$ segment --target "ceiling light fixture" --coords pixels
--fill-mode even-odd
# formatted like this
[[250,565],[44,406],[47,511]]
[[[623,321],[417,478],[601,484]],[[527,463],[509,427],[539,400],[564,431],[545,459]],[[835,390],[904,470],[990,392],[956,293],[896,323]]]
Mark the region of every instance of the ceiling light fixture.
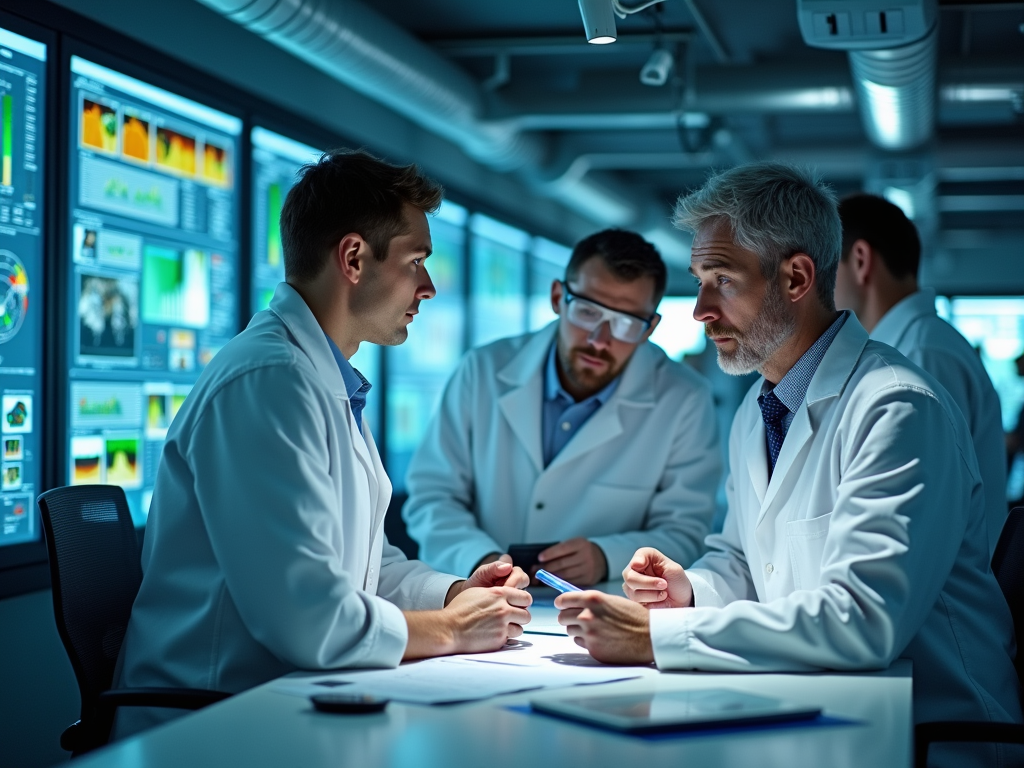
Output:
[[578,0],[588,42],[592,44],[607,44],[614,43],[617,38],[616,24],[612,6],[613,0]]
[[658,47],[654,49],[640,72],[640,80],[644,85],[653,86],[663,86],[668,80],[674,67],[674,57],[668,49]]

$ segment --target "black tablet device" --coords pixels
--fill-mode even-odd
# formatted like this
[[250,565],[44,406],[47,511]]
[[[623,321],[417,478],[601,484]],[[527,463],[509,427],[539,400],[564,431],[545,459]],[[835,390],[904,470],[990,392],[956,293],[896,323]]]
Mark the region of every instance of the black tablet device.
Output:
[[530,568],[539,565],[538,557],[541,552],[557,543],[552,541],[551,543],[531,544],[513,544],[509,546],[508,553],[511,557],[513,561],[513,565],[517,566],[528,572]]

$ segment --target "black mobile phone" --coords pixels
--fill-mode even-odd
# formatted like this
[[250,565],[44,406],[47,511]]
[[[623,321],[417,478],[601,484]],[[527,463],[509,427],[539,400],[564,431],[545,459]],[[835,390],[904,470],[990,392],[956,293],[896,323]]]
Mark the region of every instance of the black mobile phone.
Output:
[[557,543],[552,541],[551,543],[529,544],[513,544],[509,546],[508,553],[511,557],[514,565],[519,567],[526,571],[539,564],[538,557],[541,552]]
[[310,696],[311,703],[318,711],[341,714],[358,714],[383,712],[390,700],[369,695],[336,693],[324,693]]

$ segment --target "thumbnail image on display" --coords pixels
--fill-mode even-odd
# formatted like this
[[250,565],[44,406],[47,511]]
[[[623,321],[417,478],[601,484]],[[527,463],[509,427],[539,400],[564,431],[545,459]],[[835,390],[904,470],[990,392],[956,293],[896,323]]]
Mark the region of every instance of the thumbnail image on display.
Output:
[[241,120],[109,68],[72,55],[71,113],[80,116],[72,131],[69,183],[70,292],[67,478],[70,484],[110,483],[124,487],[135,523],[144,523],[167,428],[205,366],[239,329],[238,252],[239,193],[235,184]]
[[44,171],[46,124],[46,45],[7,29],[0,28],[0,171],[0,448],[0,547],[39,539],[41,533],[33,500],[40,490],[43,424],[45,415],[38,410],[42,403],[43,345],[42,327],[44,259],[42,225],[45,216]]

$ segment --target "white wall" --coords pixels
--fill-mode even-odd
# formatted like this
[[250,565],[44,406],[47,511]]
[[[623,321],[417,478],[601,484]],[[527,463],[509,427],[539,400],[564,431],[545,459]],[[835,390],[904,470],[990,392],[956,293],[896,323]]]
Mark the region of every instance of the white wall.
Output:
[[67,761],[69,754],[59,747],[59,738],[63,729],[78,719],[80,704],[77,683],[55,626],[51,591],[45,590],[0,600],[0,768],[43,768]]

